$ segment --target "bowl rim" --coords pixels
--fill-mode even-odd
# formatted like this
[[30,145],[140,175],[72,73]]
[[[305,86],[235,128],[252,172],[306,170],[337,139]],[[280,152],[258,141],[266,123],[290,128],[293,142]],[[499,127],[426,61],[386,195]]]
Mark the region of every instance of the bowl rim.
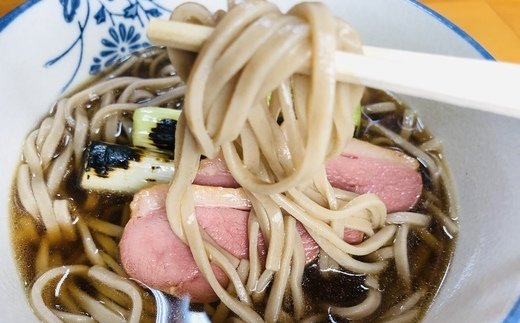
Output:
[[[420,2],[417,0],[405,0],[413,4],[436,19],[454,32],[472,46],[484,59],[491,60],[496,60],[489,51],[474,38],[461,28],[449,19],[444,16],[433,9]],[[0,23],[1,26],[1,20]]]
[[0,32],[1,32],[12,22],[21,14],[38,2],[40,2],[40,0],[27,0],[21,4],[5,14],[4,16],[0,17]]

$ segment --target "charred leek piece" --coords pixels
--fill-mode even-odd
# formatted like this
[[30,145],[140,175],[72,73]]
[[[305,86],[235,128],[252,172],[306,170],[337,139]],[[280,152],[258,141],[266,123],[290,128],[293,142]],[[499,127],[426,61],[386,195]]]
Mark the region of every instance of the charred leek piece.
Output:
[[176,123],[180,115],[181,111],[168,108],[150,107],[144,107],[136,110],[133,115],[133,121],[132,140],[134,146],[171,155],[173,154],[174,146],[174,138]]
[[[180,115],[181,111],[167,108],[153,107],[144,107],[136,110],[133,115],[133,121],[132,140],[134,146],[170,155],[172,156],[174,148],[176,123]],[[358,103],[353,112],[353,118],[356,128],[360,127],[361,119],[361,105]]]
[[168,183],[173,176],[174,168],[173,161],[168,156],[155,153],[142,149],[125,146],[94,141],[90,145],[87,152],[84,169],[81,180],[81,187],[88,190],[107,192],[116,192],[126,194],[132,194],[145,187],[158,183]]

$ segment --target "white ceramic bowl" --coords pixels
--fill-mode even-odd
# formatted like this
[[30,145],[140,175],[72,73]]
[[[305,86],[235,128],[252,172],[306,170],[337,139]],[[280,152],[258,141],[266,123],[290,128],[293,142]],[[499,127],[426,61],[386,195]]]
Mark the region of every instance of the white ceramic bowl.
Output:
[[[119,0],[43,1],[31,0],[0,20],[0,86],[2,162],[0,177],[0,202],[4,211],[0,221],[0,322],[28,322],[36,320],[27,303],[20,280],[16,271],[10,242],[8,200],[13,173],[20,157],[23,138],[52,105],[59,94],[84,80],[110,60],[147,45],[143,30],[150,16],[167,16],[165,9],[172,9],[179,1],[155,0],[127,1]],[[518,300],[520,293],[520,215],[520,121],[485,113],[456,108],[424,100],[404,97],[404,101],[418,109],[427,126],[443,141],[447,158],[454,176],[458,197],[461,231],[454,259],[444,285],[425,319],[426,322],[520,322],[520,310]],[[365,44],[444,54],[491,59],[490,55],[470,37],[448,21],[411,0],[325,0],[335,14],[344,18],[360,31]],[[224,5],[225,1],[208,1],[200,1],[212,9]],[[281,7],[287,8],[297,1],[278,1]]]

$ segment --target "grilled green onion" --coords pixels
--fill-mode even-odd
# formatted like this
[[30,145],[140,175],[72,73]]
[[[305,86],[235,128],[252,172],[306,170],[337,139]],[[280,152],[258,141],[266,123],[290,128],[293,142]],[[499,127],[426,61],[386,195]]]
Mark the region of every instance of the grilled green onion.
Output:
[[354,124],[356,128],[359,128],[361,123],[361,104],[357,104],[355,108],[354,109],[353,114],[353,118]]
[[[176,123],[182,111],[173,109],[156,107],[144,107],[136,110],[133,115],[133,120],[132,141],[134,146],[137,147],[170,155],[173,155],[174,148]],[[354,110],[353,115],[354,125],[358,128],[361,122],[361,106],[359,103]]]
[[127,193],[132,194],[143,188],[156,183],[168,183],[173,176],[174,169],[173,162],[168,156],[137,148],[122,145],[110,144],[102,142],[94,141],[90,145],[87,151],[84,169],[81,180],[81,187],[88,190],[111,192]]
[[181,112],[180,110],[166,108],[152,107],[144,107],[136,110],[133,115],[133,121],[132,140],[134,146],[171,155],[173,154],[175,140],[174,139],[176,124]]

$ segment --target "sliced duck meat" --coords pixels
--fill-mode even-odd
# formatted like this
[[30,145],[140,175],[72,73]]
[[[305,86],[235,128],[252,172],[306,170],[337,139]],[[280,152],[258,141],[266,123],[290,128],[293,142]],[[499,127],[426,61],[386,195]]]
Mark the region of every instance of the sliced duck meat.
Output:
[[220,155],[213,159],[203,159],[200,163],[198,172],[196,177],[194,181],[194,184],[210,186],[217,186],[231,188],[236,188],[240,186],[232,176],[229,170],[226,165],[222,155]]
[[326,169],[327,177],[332,186],[360,194],[369,193],[374,193],[383,201],[389,213],[399,211],[404,211],[413,207],[420,197],[422,190],[422,179],[420,173],[413,169],[405,165],[398,163],[380,159],[368,157],[360,157],[352,155],[340,155],[340,156],[326,163]]
[[[422,191],[422,179],[418,170],[419,164],[417,160],[399,151],[384,148],[356,139],[352,139],[341,154],[326,164],[327,177],[334,187],[360,194],[373,193],[380,197],[387,207],[388,212],[405,211],[410,209],[417,203]],[[202,160],[197,176],[194,183],[202,185],[230,187],[239,187],[238,183],[233,179],[221,156],[211,160],[207,159]]]
[[404,211],[410,209],[417,203],[422,191],[422,178],[418,171],[419,165],[417,160],[399,151],[380,147],[361,140],[353,139],[346,147],[342,154],[326,164],[326,171],[328,179],[332,186],[360,194],[369,193],[374,193],[385,203],[388,212]]
[[344,150],[340,155],[347,156],[351,156],[364,157],[378,159],[399,164],[406,165],[412,169],[417,170],[419,166],[418,162],[414,157],[409,156],[402,152],[378,146],[362,140],[355,139],[353,138],[346,146]]
[[[197,266],[188,246],[171,231],[164,208],[158,211],[153,211],[145,216],[133,216],[125,227],[123,235],[119,245],[122,265],[129,276],[146,286],[157,289],[176,296],[189,296],[193,302],[198,302],[202,303],[215,301],[217,298],[211,287]],[[228,278],[218,266],[212,265],[213,270],[219,282],[224,286],[228,284]]]
[[[165,202],[169,185],[160,184],[143,190],[136,194],[131,204],[131,218],[125,227],[120,244],[120,255],[122,264],[129,276],[149,287],[156,288],[177,296],[190,295],[193,302],[206,302],[215,300],[216,296],[198,268],[188,247],[172,231],[167,220]],[[239,259],[247,259],[249,254],[247,226],[249,211],[244,201],[245,195],[241,189],[226,189],[194,185],[195,211],[198,223],[213,241]],[[297,222],[297,228],[304,246],[307,263],[315,259],[319,251],[319,247],[301,224]],[[360,243],[363,238],[363,232],[345,228],[345,240],[350,243]],[[261,261],[265,261],[267,251],[263,237],[259,235],[258,251]],[[212,266],[220,283],[225,286],[228,282],[227,276],[216,266]],[[223,192],[227,193],[220,200],[223,206],[216,207],[215,201],[219,199],[210,195],[218,195]],[[208,207],[208,200],[213,201]]]

